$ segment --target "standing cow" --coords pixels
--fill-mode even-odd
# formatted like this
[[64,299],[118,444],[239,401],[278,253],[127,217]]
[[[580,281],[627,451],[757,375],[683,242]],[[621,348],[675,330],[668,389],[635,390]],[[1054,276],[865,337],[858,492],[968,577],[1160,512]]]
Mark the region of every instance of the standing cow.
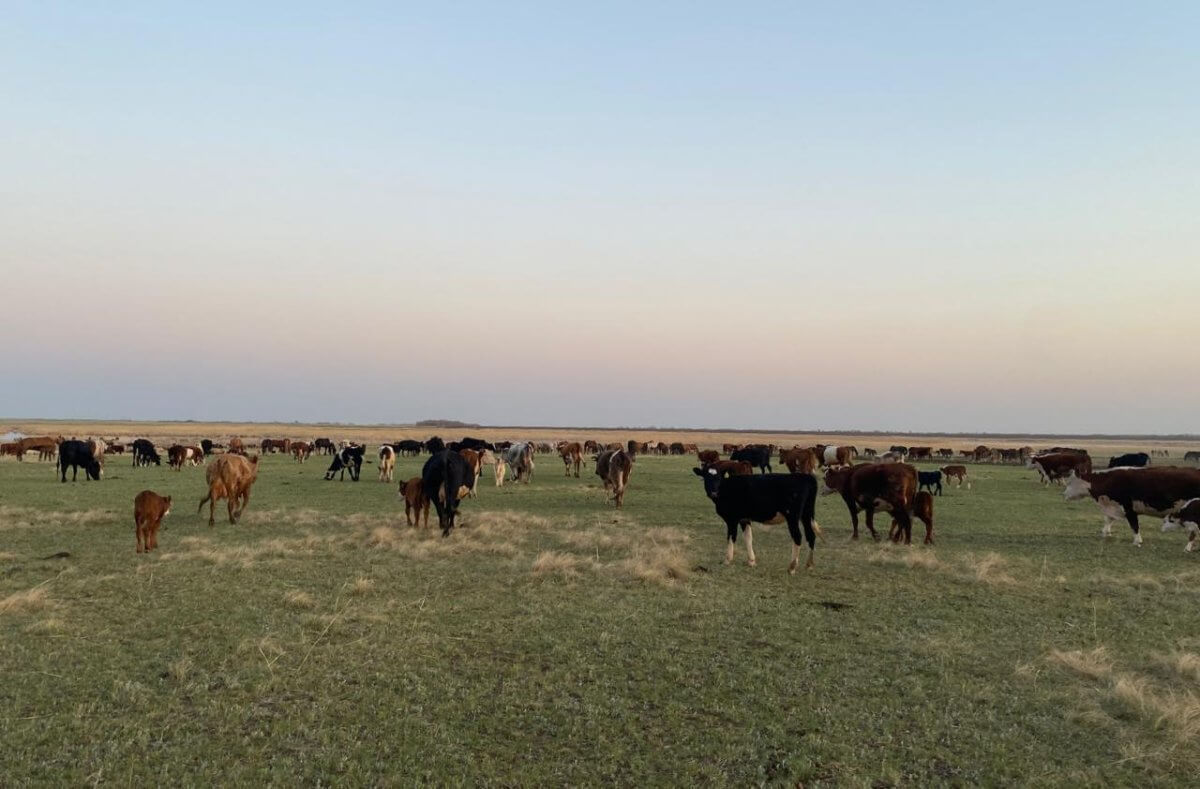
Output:
[[622,508],[624,495],[633,466],[635,457],[623,449],[607,450],[596,457],[595,462],[596,474],[602,479],[605,489],[613,492],[612,499],[618,509]]
[[197,513],[201,512],[205,502],[210,503],[209,527],[215,525],[214,514],[215,503],[222,498],[227,500],[229,520],[230,524],[236,524],[248,504],[251,488],[257,477],[259,457],[255,456],[249,459],[241,455],[225,454],[216,458],[206,469],[206,476],[209,488],[208,493],[200,502]]

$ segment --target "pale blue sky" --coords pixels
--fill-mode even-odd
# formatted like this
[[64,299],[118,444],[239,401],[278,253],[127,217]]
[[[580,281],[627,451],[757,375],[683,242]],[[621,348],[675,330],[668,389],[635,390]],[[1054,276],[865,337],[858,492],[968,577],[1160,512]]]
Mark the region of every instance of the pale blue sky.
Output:
[[[0,259],[5,309],[0,310],[0,416],[406,421],[440,416],[493,423],[1200,433],[1195,315],[1200,290],[1199,5],[1192,3],[691,4],[316,4],[6,3],[0,30]],[[72,373],[90,381],[85,391],[52,383]]]

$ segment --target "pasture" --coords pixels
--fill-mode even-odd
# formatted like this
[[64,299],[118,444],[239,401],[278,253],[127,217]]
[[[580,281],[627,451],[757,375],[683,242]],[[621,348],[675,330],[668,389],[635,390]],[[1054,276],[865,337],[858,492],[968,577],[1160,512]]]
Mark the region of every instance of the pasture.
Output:
[[[453,535],[406,527],[395,484],[380,484],[370,464],[359,483],[322,481],[328,458],[297,465],[283,455],[268,455],[241,524],[208,526],[195,509],[205,490],[203,469],[130,468],[128,457],[109,458],[103,481],[59,484],[47,463],[0,461],[0,769],[6,783],[375,783],[852,785],[1192,783],[1200,769],[1200,556],[1183,554],[1184,537],[1144,517],[1145,548],[1135,549],[1123,524],[1105,541],[1094,502],[1065,502],[1024,467],[972,465],[973,490],[948,489],[935,503],[936,546],[850,543],[848,514],[837,496],[821,497],[816,515],[824,530],[813,571],[785,574],[791,544],[784,526],[754,527],[758,567],[746,567],[743,542],[732,565],[723,565],[724,530],[691,470],[695,458],[639,457],[622,512],[608,505],[589,461],[580,480],[564,477],[557,457],[539,456],[533,484],[495,488],[488,468]],[[135,555],[131,500],[146,487],[175,500],[156,554]],[[399,458],[396,480],[417,475],[423,458]]]

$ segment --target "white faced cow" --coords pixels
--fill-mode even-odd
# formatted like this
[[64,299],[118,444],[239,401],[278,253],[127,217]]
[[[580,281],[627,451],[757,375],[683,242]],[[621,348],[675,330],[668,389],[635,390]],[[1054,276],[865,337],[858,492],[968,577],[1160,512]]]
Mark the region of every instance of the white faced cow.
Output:
[[1114,521],[1125,519],[1134,533],[1133,544],[1140,547],[1142,543],[1138,519],[1138,515],[1152,515],[1165,518],[1183,509],[1188,502],[1200,496],[1200,470],[1171,467],[1151,467],[1147,468],[1119,468],[1091,473],[1070,473],[1063,495],[1066,500],[1080,499],[1090,496],[1098,505],[1104,518],[1101,536],[1111,536],[1111,526]]

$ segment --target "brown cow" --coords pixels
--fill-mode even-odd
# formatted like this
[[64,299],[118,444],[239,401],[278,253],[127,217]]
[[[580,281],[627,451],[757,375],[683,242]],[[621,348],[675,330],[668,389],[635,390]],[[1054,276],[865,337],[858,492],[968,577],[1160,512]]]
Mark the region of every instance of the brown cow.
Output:
[[411,528],[420,525],[422,511],[424,515],[424,527],[428,527],[430,500],[424,493],[422,477],[418,476],[399,484],[398,497],[405,499],[405,507],[406,521]]
[[[910,523],[912,517],[916,517],[926,524],[931,534],[933,526],[933,495],[928,491],[918,491],[914,497],[910,517]],[[893,542],[898,542],[901,535],[901,529],[896,519],[893,518],[890,529],[889,536]],[[932,542],[931,536],[928,541]]]
[[624,495],[632,469],[635,458],[627,452],[621,449],[603,452],[595,458],[596,462],[596,474],[603,480],[605,489],[614,491],[612,499],[618,509],[622,508]]
[[[851,539],[858,539],[858,511],[865,510],[867,528],[877,542],[878,535],[873,525],[874,511],[880,509],[891,512],[905,538],[905,544],[911,544],[911,514],[917,487],[917,473],[915,467],[901,463],[881,463],[826,470],[822,494],[839,493],[850,511],[853,529]],[[933,544],[932,522],[926,522],[925,544]]]
[[235,525],[248,504],[251,488],[257,477],[259,457],[255,456],[248,459],[240,455],[225,454],[217,457],[207,468],[206,473],[209,490],[205,498],[201,500],[198,509],[198,514],[206,501],[210,504],[209,524],[211,528],[215,523],[213,513],[216,501],[226,498],[230,523]]
[[1080,454],[1073,452],[1060,452],[1033,456],[1028,465],[1038,471],[1042,485],[1065,480],[1073,471],[1078,475],[1090,474],[1093,468],[1090,457],[1086,453]]
[[240,438],[234,437],[230,439],[228,446],[228,453],[240,455],[244,456],[246,454],[243,442]]
[[286,454],[290,453],[291,447],[291,443],[290,439],[273,439],[265,438],[261,440],[260,449],[262,454],[280,452]]
[[199,465],[203,460],[204,454],[202,449],[197,446],[185,446],[176,444],[168,448],[167,452],[170,467],[179,472],[185,464]]
[[56,438],[48,436],[26,437],[18,440],[20,451],[17,459],[23,462],[25,453],[32,450],[37,450],[39,454],[39,460],[53,459],[57,452],[58,446],[64,439],[61,435]]
[[817,467],[818,463],[817,456],[813,449],[796,447],[791,449],[779,449],[779,461],[788,467],[789,471],[793,473],[813,473]]
[[134,504],[134,511],[136,546],[136,553],[150,552],[158,547],[157,534],[163,518],[170,513],[172,500],[171,496],[163,497],[149,490],[144,490],[135,497]]
[[578,442],[564,442],[559,445],[558,451],[564,463],[564,476],[571,476],[573,468],[574,478],[579,478],[582,464],[583,449]]
[[466,461],[472,475],[469,496],[472,497],[477,497],[477,492],[476,490],[479,478],[482,472],[484,461],[484,454],[488,450],[478,451],[470,449],[460,449],[459,453]]
[[311,444],[303,441],[296,441],[291,444],[291,452],[295,462],[303,464],[311,456],[313,448]]
[[740,476],[753,474],[754,470],[750,463],[743,461],[720,460],[714,463],[708,464],[705,468],[716,469],[721,476]]
[[19,442],[0,443],[0,457],[7,455],[12,455],[20,458],[22,454],[21,446]]
[[845,446],[827,446],[818,444],[813,448],[816,453],[818,461],[825,466],[839,466],[850,465],[853,459],[853,455],[851,447]]
[[711,464],[720,460],[720,454],[714,450],[705,450],[703,451],[698,451],[697,455],[699,462],[703,465]]
[[932,447],[925,446],[921,447],[909,447],[908,453],[908,457],[913,460],[926,460],[931,459],[933,451]]
[[967,477],[967,468],[963,465],[947,465],[940,468],[943,474],[948,480],[952,479],[956,481],[956,487],[960,487],[965,483],[967,489],[971,489],[971,482]]

